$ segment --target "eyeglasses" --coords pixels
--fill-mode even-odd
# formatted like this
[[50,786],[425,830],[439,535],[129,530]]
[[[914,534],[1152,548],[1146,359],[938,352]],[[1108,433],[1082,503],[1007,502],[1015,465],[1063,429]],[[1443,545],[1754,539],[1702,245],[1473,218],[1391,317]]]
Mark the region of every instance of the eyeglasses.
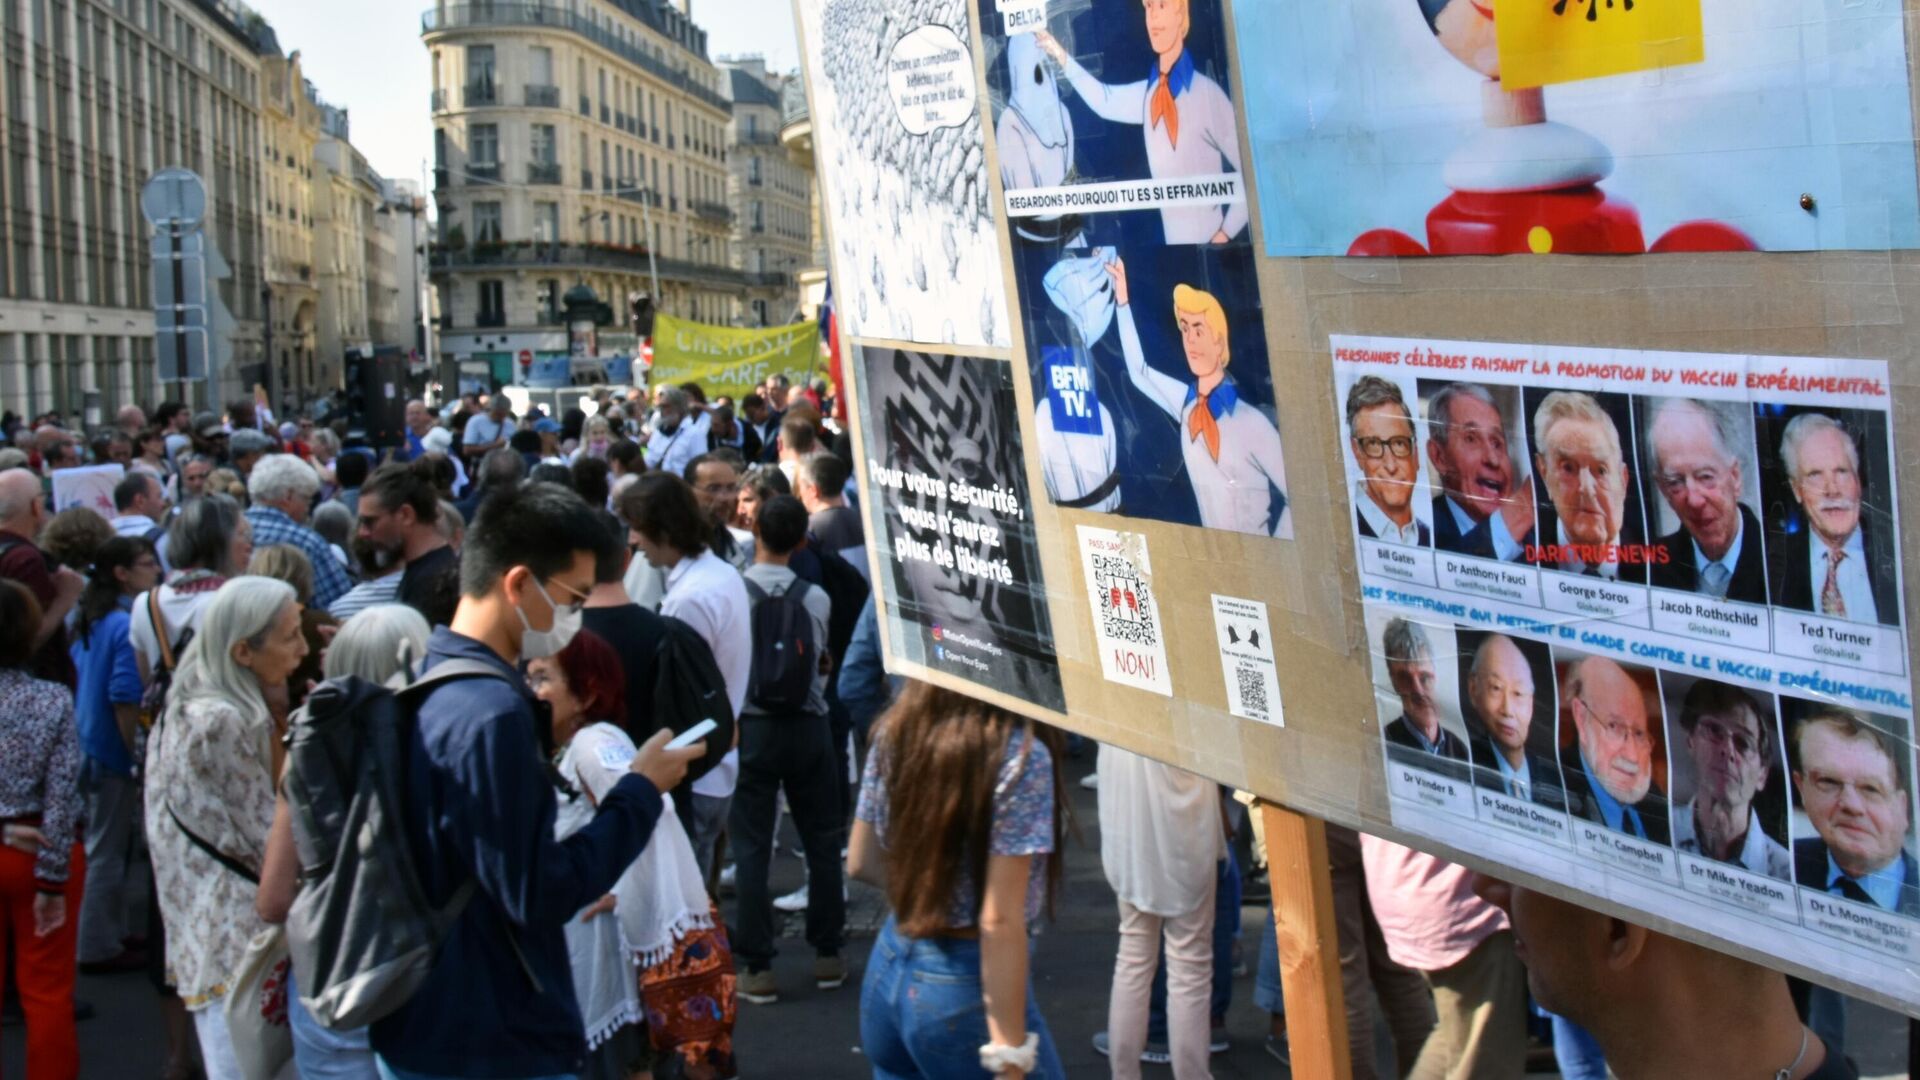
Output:
[[1618,718],[1605,715],[1596,710],[1584,697],[1577,697],[1573,699],[1582,705],[1590,715],[1596,719],[1609,738],[1615,742],[1629,742],[1636,748],[1649,751],[1653,744],[1651,735],[1644,726],[1636,726]]
[[1360,437],[1354,439],[1363,456],[1369,459],[1380,459],[1390,452],[1394,458],[1403,459],[1410,457],[1413,453],[1414,439],[1403,435],[1390,438]]
[[[564,611],[571,614],[583,607],[587,598],[587,594],[574,589],[563,582],[551,580],[544,583],[536,581],[536,587],[557,613]],[[570,602],[564,604],[555,600],[553,595],[547,592],[546,585],[556,586],[563,594],[572,598]]]
[[1712,719],[1703,717],[1696,722],[1696,731],[1710,742],[1723,745],[1730,745],[1740,756],[1747,756],[1757,753],[1758,743],[1756,739],[1745,732],[1731,729]]

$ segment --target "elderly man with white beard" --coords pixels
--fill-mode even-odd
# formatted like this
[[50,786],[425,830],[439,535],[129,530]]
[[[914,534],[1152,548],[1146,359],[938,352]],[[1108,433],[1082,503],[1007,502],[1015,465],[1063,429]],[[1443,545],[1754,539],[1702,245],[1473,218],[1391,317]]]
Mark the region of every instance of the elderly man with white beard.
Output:
[[1568,703],[1578,737],[1577,744],[1563,762],[1569,810],[1577,816],[1606,825],[1609,829],[1666,846],[1671,841],[1665,794],[1654,784],[1653,760],[1656,743],[1641,685],[1618,663],[1605,657],[1587,657],[1570,665],[1563,677],[1562,700]]

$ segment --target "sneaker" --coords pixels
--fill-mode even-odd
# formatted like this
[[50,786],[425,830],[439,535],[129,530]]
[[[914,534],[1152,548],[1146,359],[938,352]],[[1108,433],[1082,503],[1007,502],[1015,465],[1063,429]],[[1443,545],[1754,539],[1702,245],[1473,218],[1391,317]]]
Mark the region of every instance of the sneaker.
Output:
[[1227,1030],[1223,1025],[1216,1025],[1211,1028],[1209,1044],[1209,1054],[1216,1054],[1226,1052],[1230,1047],[1230,1042]]
[[776,910],[787,913],[796,913],[806,911],[809,905],[808,885],[804,884],[792,892],[776,898],[771,902]]
[[737,978],[736,993],[739,999],[755,1004],[764,1005],[777,1003],[779,999],[776,980],[770,968],[758,971],[748,970],[740,973]]
[[737,864],[728,862],[721,870],[718,879],[718,884],[724,888],[733,888],[736,882]]
[[1264,1045],[1266,1052],[1290,1071],[1291,1067],[1290,1048],[1287,1042],[1283,1038],[1267,1035]]
[[844,985],[847,975],[846,965],[843,956],[835,955],[817,955],[814,964],[814,976],[817,988],[821,990],[830,990],[837,989]]
[[1079,781],[1080,786],[1085,789],[1094,790],[1098,788],[1098,775],[1096,771],[1095,773],[1090,773]]
[[[1139,1058],[1143,1063],[1156,1064],[1169,1064],[1171,1060],[1170,1048],[1163,1042],[1148,1041]],[[1108,1032],[1102,1031],[1092,1036],[1092,1044],[1095,1051],[1102,1056],[1110,1056],[1110,1042]]]

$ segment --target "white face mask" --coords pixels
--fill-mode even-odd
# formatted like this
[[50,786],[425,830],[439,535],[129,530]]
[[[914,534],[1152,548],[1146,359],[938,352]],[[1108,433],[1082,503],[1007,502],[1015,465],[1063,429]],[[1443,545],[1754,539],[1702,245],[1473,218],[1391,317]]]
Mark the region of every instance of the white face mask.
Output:
[[539,582],[535,581],[534,586],[548,603],[553,614],[553,626],[544,632],[533,629],[522,607],[515,606],[525,629],[519,653],[523,660],[550,658],[564,649],[579,631],[583,621],[582,605],[577,603],[563,606],[554,602],[551,596]]

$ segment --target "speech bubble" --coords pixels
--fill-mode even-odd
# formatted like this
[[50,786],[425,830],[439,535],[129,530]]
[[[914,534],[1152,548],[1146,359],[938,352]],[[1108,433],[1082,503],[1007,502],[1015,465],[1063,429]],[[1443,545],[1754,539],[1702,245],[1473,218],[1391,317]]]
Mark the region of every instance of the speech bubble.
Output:
[[965,43],[949,27],[926,24],[906,34],[896,43],[887,60],[888,87],[897,115],[904,126],[914,135],[925,135],[941,127],[958,126],[974,113],[977,99],[971,55]]

